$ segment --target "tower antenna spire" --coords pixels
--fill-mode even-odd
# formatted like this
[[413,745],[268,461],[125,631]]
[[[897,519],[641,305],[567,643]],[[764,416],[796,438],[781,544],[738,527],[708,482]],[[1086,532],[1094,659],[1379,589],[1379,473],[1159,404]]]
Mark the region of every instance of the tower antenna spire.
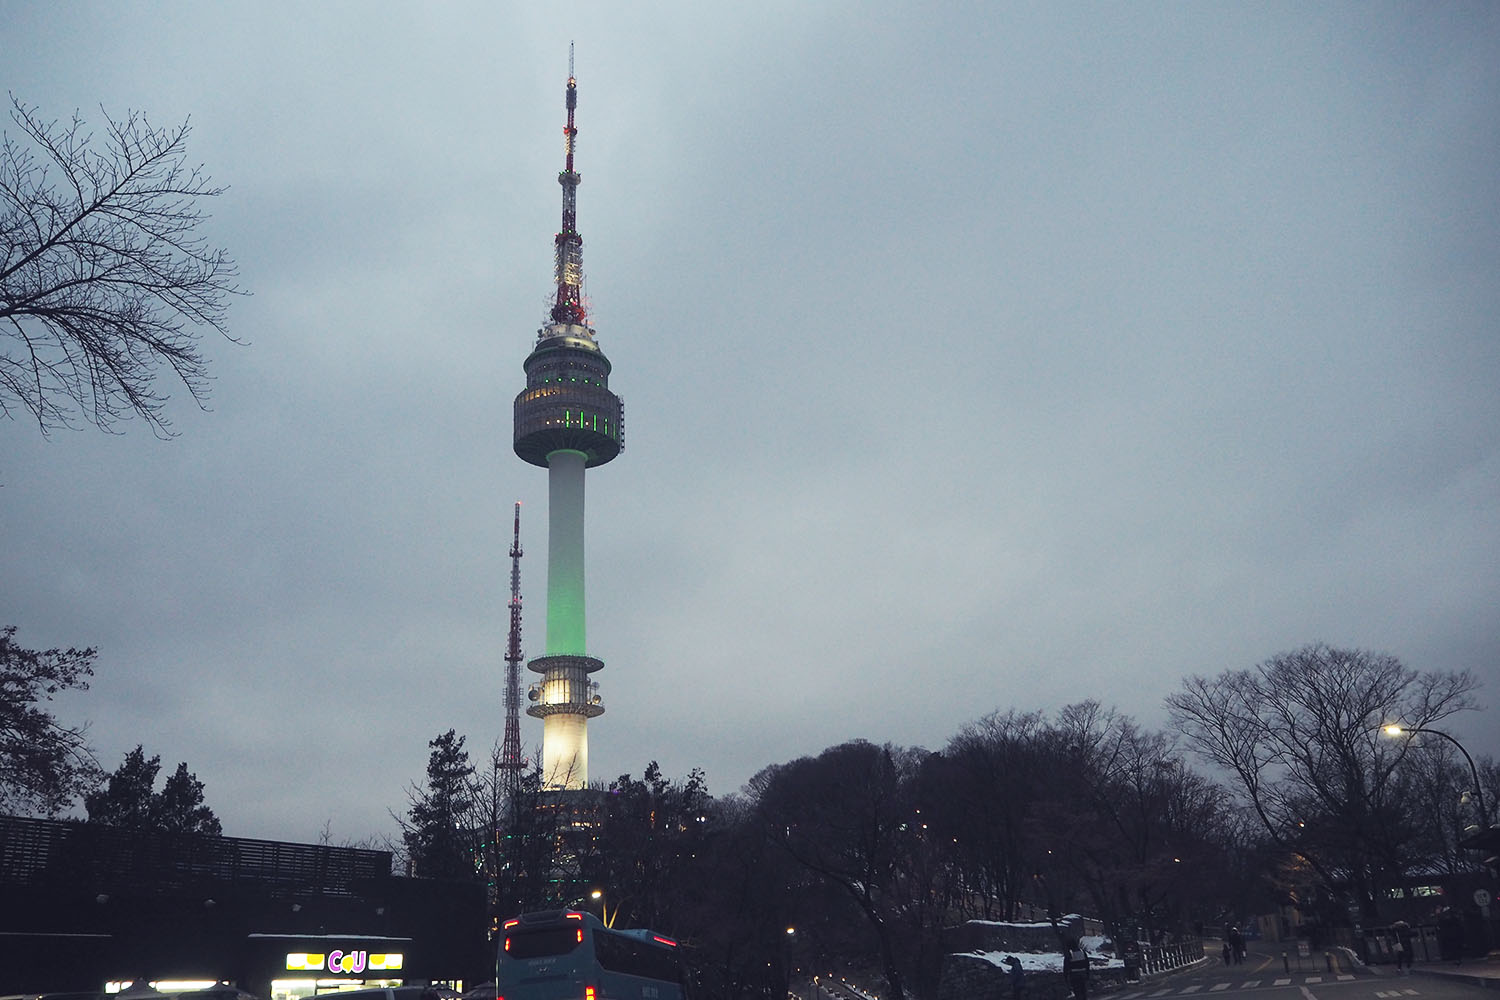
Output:
[[513,543],[509,553],[512,562],[510,584],[511,593],[509,604],[510,621],[506,655],[505,720],[501,758],[506,795],[513,797],[519,791],[520,777],[524,764],[522,756],[519,726],[522,610],[520,586],[520,560],[523,554],[519,536],[520,501],[516,501],[514,507]]
[[562,227],[555,237],[555,300],[550,314],[553,323],[587,328],[587,316],[583,294],[582,239],[577,229],[576,208],[577,189],[582,177],[574,168],[577,134],[575,115],[577,103],[577,86],[574,70],[573,45],[570,41],[569,70],[565,95],[566,117],[564,170],[557,176],[563,190]]

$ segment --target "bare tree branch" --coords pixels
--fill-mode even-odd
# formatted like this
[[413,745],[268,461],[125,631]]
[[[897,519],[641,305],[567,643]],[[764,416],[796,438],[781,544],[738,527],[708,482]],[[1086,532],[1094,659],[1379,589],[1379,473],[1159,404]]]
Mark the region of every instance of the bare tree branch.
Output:
[[17,407],[30,413],[42,432],[72,426],[75,413],[107,432],[121,419],[140,415],[158,436],[172,436],[156,374],[165,365],[202,407],[208,397],[208,365],[200,350],[200,327],[210,327],[230,340],[225,321],[228,295],[244,293],[235,283],[237,267],[224,249],[212,247],[197,231],[207,217],[200,203],[225,191],[185,158],[189,121],[169,129],[154,129],[141,112],[129,112],[120,120],[105,114],[106,128],[99,144],[76,114],[68,124],[45,120],[13,96],[11,116],[21,135],[6,134],[0,148],[0,415],[11,416]]

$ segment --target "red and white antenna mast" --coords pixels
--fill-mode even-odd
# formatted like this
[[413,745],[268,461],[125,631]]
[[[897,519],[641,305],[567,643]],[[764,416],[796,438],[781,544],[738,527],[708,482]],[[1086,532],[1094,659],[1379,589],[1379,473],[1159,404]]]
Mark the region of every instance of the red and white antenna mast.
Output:
[[570,42],[569,73],[566,86],[565,165],[557,177],[563,189],[562,228],[555,238],[555,270],[556,296],[550,315],[554,323],[587,327],[587,318],[583,295],[582,240],[576,226],[576,192],[582,176],[574,170],[577,130],[575,123],[575,111],[577,103],[577,86],[574,74],[573,46]]
[[505,722],[501,754],[501,764],[507,793],[513,795],[519,788],[519,779],[524,766],[521,747],[519,724],[520,698],[520,669],[523,657],[521,648],[522,606],[519,563],[523,553],[519,538],[519,518],[521,503],[517,500],[514,506],[513,543],[509,553],[512,560],[511,577],[511,593],[509,604],[510,624],[506,655]]

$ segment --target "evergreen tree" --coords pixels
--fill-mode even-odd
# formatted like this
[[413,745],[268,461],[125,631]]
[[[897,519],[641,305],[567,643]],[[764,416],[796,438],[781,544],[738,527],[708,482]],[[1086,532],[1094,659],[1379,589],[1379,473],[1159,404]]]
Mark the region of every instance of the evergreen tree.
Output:
[[89,822],[130,829],[218,835],[222,833],[221,823],[204,801],[204,783],[188,770],[185,762],[180,763],[159,794],[154,788],[161,764],[160,755],[145,758],[143,746],[139,745],[127,754],[122,764],[100,787],[84,796]]
[[155,781],[160,768],[160,756],[155,754],[148,760],[144,755],[143,746],[139,745],[128,753],[120,767],[109,775],[103,786],[84,796],[89,822],[124,828],[143,830],[152,828],[152,803]]
[[222,831],[220,822],[209,807],[204,804],[204,783],[188,770],[186,763],[182,762],[167,780],[161,793],[153,797],[155,828],[168,831],[220,835]]
[[414,876],[473,880],[477,874],[475,854],[476,838],[471,825],[476,796],[473,777],[475,770],[464,747],[465,738],[450,730],[431,740],[426,789],[411,789],[408,820],[402,822],[403,839]]

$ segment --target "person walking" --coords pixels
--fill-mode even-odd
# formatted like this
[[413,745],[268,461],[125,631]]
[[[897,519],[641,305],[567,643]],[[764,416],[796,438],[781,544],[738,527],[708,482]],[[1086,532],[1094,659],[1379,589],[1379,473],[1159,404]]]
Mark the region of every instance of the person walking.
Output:
[[1011,1000],[1022,1000],[1025,983],[1025,973],[1017,956],[1011,955],[1004,960],[1008,967],[1007,976],[1011,992]]
[[1394,936],[1393,949],[1395,956],[1395,962],[1398,973],[1409,975],[1412,961],[1412,944],[1410,927],[1405,920],[1397,920],[1391,926]]
[[1065,946],[1063,960],[1063,974],[1075,1000],[1087,1000],[1089,969],[1088,957],[1080,941],[1072,938]]

